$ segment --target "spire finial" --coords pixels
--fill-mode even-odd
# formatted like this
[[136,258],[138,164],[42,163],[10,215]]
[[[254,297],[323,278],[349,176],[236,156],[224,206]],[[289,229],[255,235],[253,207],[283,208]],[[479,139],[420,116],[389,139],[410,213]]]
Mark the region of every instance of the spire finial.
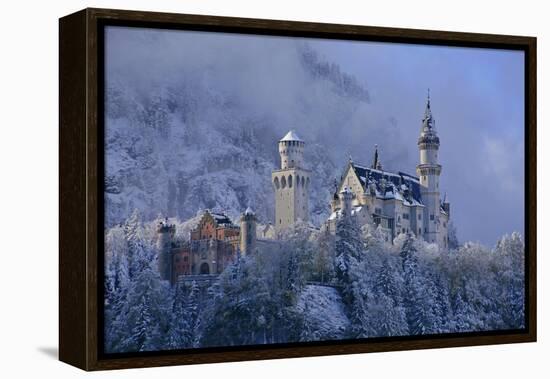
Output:
[[381,170],[382,168],[381,163],[379,157],[378,148],[378,144],[375,144],[375,149],[373,161],[372,168],[374,169]]
[[431,110],[431,105],[430,90],[428,87],[427,94],[426,106],[425,110],[424,117],[422,121],[422,129],[421,133],[426,132],[429,130],[434,130],[435,124]]

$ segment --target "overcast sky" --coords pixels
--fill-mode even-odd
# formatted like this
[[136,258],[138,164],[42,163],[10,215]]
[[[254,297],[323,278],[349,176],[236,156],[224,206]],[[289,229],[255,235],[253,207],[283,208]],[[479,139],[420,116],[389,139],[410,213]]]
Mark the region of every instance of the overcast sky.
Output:
[[[471,240],[493,245],[498,237],[506,233],[524,230],[524,62],[523,52],[502,50],[275,37],[235,35],[218,33],[148,30],[116,27],[107,29],[107,77],[131,78],[132,84],[146,92],[163,81],[169,83],[200,77],[201,85],[233,95],[253,113],[271,115],[278,134],[291,128],[311,139],[317,139],[337,151],[336,160],[341,161],[351,153],[356,161],[370,160],[373,145],[378,142],[384,167],[414,174],[418,158],[417,142],[428,89],[431,95],[432,109],[440,139],[441,189],[451,203],[451,217],[457,227],[461,241]],[[306,80],[297,58],[297,42],[307,44],[317,51],[323,60],[337,63],[342,71],[353,75],[369,92],[371,102],[360,106],[344,101],[334,104],[333,97],[323,93],[328,88]],[[341,117],[349,110],[349,118]]]
[[[410,140],[410,151],[416,150],[416,142],[425,105],[427,89],[430,89],[432,109],[440,139],[440,162],[443,167],[440,189],[446,192],[451,203],[452,218],[457,226],[461,239],[475,240],[490,244],[500,235],[514,231],[524,232],[524,54],[519,51],[380,43],[319,41],[312,44],[328,59],[336,61],[346,70],[365,82],[370,91],[372,106],[387,110],[395,117],[406,140]],[[404,169],[413,172],[417,157],[412,154],[415,160],[403,163]]]

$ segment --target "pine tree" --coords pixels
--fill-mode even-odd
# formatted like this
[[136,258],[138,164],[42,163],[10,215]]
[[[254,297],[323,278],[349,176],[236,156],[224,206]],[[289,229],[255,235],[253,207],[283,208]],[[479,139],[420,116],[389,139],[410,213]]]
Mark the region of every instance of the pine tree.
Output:
[[419,269],[416,245],[416,241],[410,232],[407,236],[400,253],[402,260],[404,279],[404,302],[407,322],[410,334],[416,335],[433,333],[433,329],[437,321],[433,314],[433,310],[435,298],[435,293],[433,284],[425,279]]
[[185,285],[182,283],[178,283],[174,291],[174,298],[171,312],[170,327],[168,341],[169,347],[172,349],[181,349],[190,345],[190,341],[192,338],[189,322],[189,317],[186,311],[187,300],[188,294]]
[[382,265],[378,268],[378,273],[373,284],[374,296],[373,302],[369,305],[370,313],[370,320],[374,336],[387,336],[404,335],[408,332],[408,328],[405,311],[403,306],[402,287],[401,270],[392,262],[390,253],[387,251],[383,251]]
[[105,338],[105,348],[108,352],[116,348],[120,340],[121,336],[120,330],[117,326],[116,321],[120,314],[127,297],[129,286],[129,280],[127,254],[127,247],[122,228],[114,227],[106,234],[105,249],[105,271],[104,294],[105,328],[104,334]]
[[193,281],[187,297],[185,312],[187,318],[187,322],[189,330],[189,346],[198,347],[199,342],[200,338],[199,332],[201,328],[200,305],[200,289],[197,283]]
[[523,328],[525,324],[525,249],[523,239],[519,233],[515,232],[510,235],[506,235],[499,240],[494,250],[495,264],[498,270],[497,280],[500,290],[500,294],[494,308],[499,310],[506,328],[516,329]]
[[354,219],[350,217],[344,217],[338,220],[336,228],[335,255],[335,269],[336,277],[342,287],[342,299],[347,307],[350,320],[351,328],[350,333],[353,338],[361,338],[369,336],[372,332],[369,322],[369,318],[367,306],[368,301],[368,297],[372,295],[368,286],[365,280],[365,271],[362,263],[364,246],[361,232]]
[[353,279],[351,273],[358,264],[362,256],[363,248],[363,242],[361,238],[361,233],[354,219],[350,217],[345,217],[338,220],[336,228],[335,255],[335,271],[337,279],[344,285],[351,283]]

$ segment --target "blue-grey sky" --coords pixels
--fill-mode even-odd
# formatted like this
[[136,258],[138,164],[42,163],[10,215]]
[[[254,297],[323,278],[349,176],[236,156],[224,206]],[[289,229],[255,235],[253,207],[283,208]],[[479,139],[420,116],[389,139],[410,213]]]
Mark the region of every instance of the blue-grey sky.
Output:
[[[338,62],[343,69],[365,82],[370,91],[372,106],[385,110],[395,117],[405,140],[410,140],[410,150],[414,153],[428,87],[430,91],[432,108],[441,142],[440,157],[442,166],[441,190],[447,192],[452,208],[452,217],[458,229],[461,239],[476,240],[491,244],[500,234],[524,230],[524,55],[521,51],[379,43],[320,41],[313,44],[328,59]],[[403,162],[403,169],[413,172],[417,157],[412,153],[413,161]],[[390,145],[382,149],[391,149]]]
[[[115,27],[107,29],[106,40],[107,76],[114,81],[127,78],[136,91],[146,93],[177,82],[192,82],[212,93],[229,95],[251,114],[269,118],[273,134],[282,136],[287,129],[294,129],[308,141],[323,143],[336,152],[330,157],[343,166],[349,154],[358,162],[370,160],[374,144],[379,144],[382,162],[386,169],[405,171],[414,174],[419,155],[416,144],[429,87],[431,96],[432,109],[440,138],[441,190],[446,193],[451,204],[451,217],[455,224],[461,241],[472,240],[492,245],[502,234],[524,230],[524,59],[522,51],[451,47],[241,35],[202,32],[164,31]],[[297,45],[305,43],[316,51],[322,60],[338,64],[341,71],[352,75],[368,90],[370,102],[360,104],[329,94],[330,88],[306,77],[297,57]]]

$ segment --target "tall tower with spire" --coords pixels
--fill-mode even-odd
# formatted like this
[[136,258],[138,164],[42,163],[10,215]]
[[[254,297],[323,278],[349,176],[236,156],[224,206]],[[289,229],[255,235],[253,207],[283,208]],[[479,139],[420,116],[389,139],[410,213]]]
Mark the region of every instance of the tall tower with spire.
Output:
[[299,220],[305,221],[309,220],[308,192],[310,183],[310,171],[304,168],[303,157],[305,142],[293,131],[289,131],[278,143],[278,147],[281,160],[281,168],[272,172],[272,181],[275,193],[275,227],[276,231],[280,231],[285,228],[290,226]]
[[422,200],[425,206],[423,217],[423,223],[424,229],[422,232],[424,239],[428,242],[434,242],[439,243],[441,229],[440,222],[440,194],[439,181],[442,167],[438,162],[438,154],[440,143],[435,126],[435,121],[432,114],[431,108],[429,90],[428,94],[425,112],[418,141],[418,146],[420,153],[420,162],[417,166],[416,171],[420,179]]

